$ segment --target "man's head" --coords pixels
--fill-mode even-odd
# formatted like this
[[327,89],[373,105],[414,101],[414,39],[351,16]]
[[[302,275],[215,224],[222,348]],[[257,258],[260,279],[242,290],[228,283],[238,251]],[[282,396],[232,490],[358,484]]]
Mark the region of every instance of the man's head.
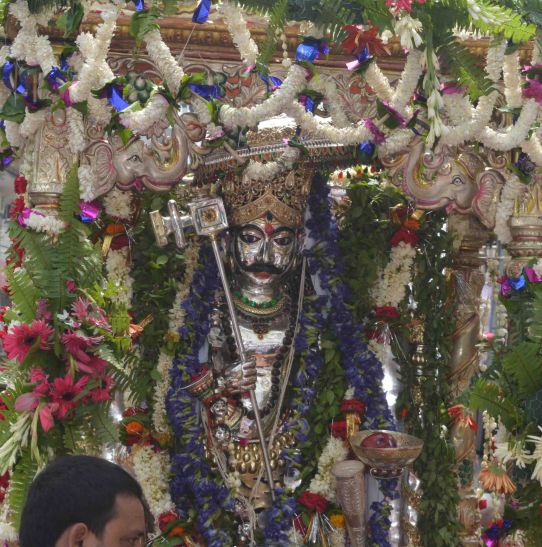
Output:
[[139,547],[145,545],[149,523],[148,512],[141,489],[136,480],[120,467],[108,461],[93,456],[66,456],[51,463],[35,478],[30,488],[22,516],[20,530],[20,547]]
[[299,249],[300,230],[298,226],[288,225],[273,218],[273,214],[269,213],[246,224],[234,227],[233,231],[232,250],[236,272],[250,284],[258,286],[271,286],[285,277],[295,265]]

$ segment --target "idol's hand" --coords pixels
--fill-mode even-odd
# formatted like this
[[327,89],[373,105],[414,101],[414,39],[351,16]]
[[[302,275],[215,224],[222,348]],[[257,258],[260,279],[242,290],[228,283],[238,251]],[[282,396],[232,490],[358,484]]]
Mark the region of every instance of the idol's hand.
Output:
[[257,375],[256,366],[256,362],[254,358],[249,358],[245,361],[236,363],[225,375],[225,388],[231,393],[243,393],[255,388]]

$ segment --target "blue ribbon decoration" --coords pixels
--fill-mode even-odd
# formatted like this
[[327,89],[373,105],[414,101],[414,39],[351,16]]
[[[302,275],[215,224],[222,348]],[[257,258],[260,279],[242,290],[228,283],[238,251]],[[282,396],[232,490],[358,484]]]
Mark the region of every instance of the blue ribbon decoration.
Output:
[[192,20],[193,23],[202,24],[206,22],[209,16],[211,5],[211,0],[201,0],[199,4],[193,13]]
[[11,91],[13,91],[13,87],[11,81],[11,76],[14,71],[15,67],[14,63],[10,61],[5,61],[7,62],[3,65],[2,72],[2,79],[7,88]]
[[119,92],[116,85],[112,84],[107,87],[107,97],[108,101],[113,107],[117,112],[119,112],[125,109],[129,106],[129,103],[122,98],[122,92]]
[[370,141],[366,141],[357,146],[359,150],[359,151],[368,158],[371,158],[373,154],[375,149],[375,145],[371,142]]
[[62,72],[58,67],[53,67],[47,75],[47,79],[50,85],[53,89],[55,91],[65,83],[68,81]]
[[2,166],[7,166],[13,161],[13,157],[12,155],[8,155],[2,159]]
[[509,282],[513,289],[517,291],[521,289],[526,285],[525,277],[523,274],[518,278],[511,278],[510,277]]
[[70,67],[67,59],[65,56],[66,55],[61,55],[60,58],[60,69],[64,72],[68,72]]
[[189,87],[193,92],[202,97],[206,99],[212,98],[215,99],[221,98],[223,94],[221,86],[217,85],[195,84],[190,84]]
[[280,78],[262,73],[263,72],[258,72],[258,76],[260,77],[262,81],[266,83],[267,88],[272,90],[273,91],[278,88],[282,85],[282,81]]
[[137,12],[144,10],[144,0],[133,0],[134,5]]
[[312,63],[322,55],[328,54],[329,50],[325,41],[309,37],[305,37],[302,43],[297,47],[296,54],[296,62],[307,62]]

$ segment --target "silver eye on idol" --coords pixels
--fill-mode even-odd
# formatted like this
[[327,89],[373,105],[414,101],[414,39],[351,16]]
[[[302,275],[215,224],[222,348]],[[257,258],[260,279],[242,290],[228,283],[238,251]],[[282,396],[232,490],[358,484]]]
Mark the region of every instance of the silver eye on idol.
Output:
[[271,213],[267,214],[246,224],[234,228],[232,241],[235,270],[252,283],[260,286],[271,285],[280,279],[292,269],[298,249],[298,233],[292,227],[284,225],[273,217]]

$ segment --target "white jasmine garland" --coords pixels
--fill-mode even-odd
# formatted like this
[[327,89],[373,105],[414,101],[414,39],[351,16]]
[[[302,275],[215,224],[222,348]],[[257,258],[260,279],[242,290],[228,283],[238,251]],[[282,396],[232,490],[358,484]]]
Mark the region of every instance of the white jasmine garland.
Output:
[[512,174],[508,176],[502,189],[499,202],[496,209],[496,218],[494,230],[499,240],[504,244],[509,243],[512,239],[511,233],[508,223],[509,219],[512,215],[516,199],[522,196],[528,187],[525,184],[521,183],[518,177]]
[[371,291],[374,303],[376,307],[390,306],[397,307],[406,296],[406,287],[410,281],[412,267],[416,253],[416,249],[411,245],[402,241],[391,249],[389,262],[383,270]]
[[156,521],[161,514],[173,510],[175,507],[169,492],[169,487],[168,478],[171,466],[168,453],[164,451],[155,452],[151,446],[145,446],[139,445],[132,448],[132,457],[134,472],[137,479],[142,488],[145,498]]
[[107,279],[111,282],[119,289],[117,294],[112,298],[115,302],[130,308],[133,294],[133,279],[130,275],[129,258],[129,250],[125,246],[124,248],[109,251],[105,262],[107,274]]
[[25,221],[27,227],[39,232],[43,232],[51,236],[55,236],[61,233],[66,228],[65,222],[51,215],[45,215],[45,216],[34,211],[31,211],[30,216]]
[[383,101],[391,102],[393,97],[393,90],[387,77],[382,72],[374,59],[365,71],[364,76],[366,81],[373,89],[378,98]]
[[522,88],[522,82],[519,70],[519,55],[517,51],[504,57],[503,70],[504,90],[507,106],[513,108],[517,108],[521,107],[523,103]]
[[39,130],[42,126],[49,111],[42,109],[32,112],[26,109],[24,121],[19,125],[20,136],[26,139],[34,138]]
[[[154,430],[160,433],[165,433],[170,431],[168,422],[165,401],[170,386],[169,371],[171,364],[171,356],[163,351],[160,354],[157,365],[157,370],[160,379],[156,383],[153,396],[153,409],[152,420]],[[185,251],[185,269],[183,281],[179,286],[171,309],[169,313],[169,332],[173,335],[177,335],[180,327],[184,324],[185,318],[185,311],[180,306],[189,293],[195,267],[197,263],[198,246],[191,241]]]
[[444,94],[443,97],[444,111],[449,121],[454,125],[458,125],[466,122],[470,120],[472,115],[472,106],[467,95],[459,93],[451,93],[449,94]]
[[92,168],[88,165],[80,165],[78,169],[78,175],[80,192],[80,196],[83,201],[92,201],[94,198],[93,181],[95,178]]
[[170,49],[163,41],[159,29],[154,29],[144,35],[143,39],[145,43],[148,55],[157,67],[163,76],[166,83],[171,92],[176,95],[179,89],[182,77],[184,76],[184,72],[172,55]]
[[5,120],[5,130],[6,138],[12,147],[17,148],[23,146],[23,140],[20,133],[20,124],[11,121]]
[[70,87],[70,99],[74,102],[82,102],[88,99],[91,95],[91,90],[104,84],[113,76],[107,65],[106,60],[112,38],[116,28],[116,21],[120,11],[114,8],[102,11],[100,15],[103,21],[97,28],[93,43],[92,51],[87,51],[90,50],[88,35],[83,38],[83,46],[87,54],[82,67],[78,74],[78,80],[73,83]]
[[18,0],[9,6],[9,11],[20,24],[20,29],[11,46],[10,54],[15,58],[24,61],[30,65],[39,65],[44,74],[48,74],[51,69],[56,65],[56,62],[52,47],[47,37],[38,35],[37,30],[38,21],[37,16],[30,14],[26,0]]
[[271,96],[262,103],[251,107],[243,107],[237,108],[227,105],[221,107],[219,117],[220,121],[225,127],[230,128],[239,126],[244,127],[255,127],[259,122],[281,114],[285,112],[289,105],[296,101],[297,95],[303,88],[306,84],[307,74],[306,69],[299,65],[295,64],[289,69],[288,73],[281,86],[271,94]]
[[74,108],[68,108],[66,112],[69,135],[69,146],[74,154],[80,154],[86,147],[85,128],[83,118],[83,114]]
[[320,93],[324,96],[324,103],[333,121],[334,125],[340,128],[348,126],[350,122],[346,114],[339,95],[338,93],[336,84],[332,77],[318,76],[312,78],[308,85],[309,89],[312,89]]
[[234,43],[238,50],[244,63],[250,66],[255,65],[258,54],[258,47],[252,38],[246,21],[241,11],[238,7],[233,5],[228,2],[224,2],[217,5],[218,12],[222,14],[226,25]]
[[538,166],[542,166],[542,146],[539,138],[535,131],[530,139],[523,142],[521,146],[523,151],[524,152],[529,155],[530,159]]
[[396,129],[387,137],[385,142],[378,146],[378,154],[380,157],[384,157],[392,155],[408,147],[415,135],[411,129]]
[[120,114],[120,120],[123,125],[129,128],[135,133],[140,134],[144,134],[156,123],[165,120],[169,104],[163,95],[159,94],[155,94],[151,99],[145,108],[137,111],[132,111],[128,110]]
[[516,122],[503,131],[498,131],[494,130],[489,127],[484,127],[482,131],[477,135],[477,139],[483,144],[489,148],[501,151],[508,151],[521,145],[525,140],[531,128],[532,124],[538,115],[539,107],[537,103],[534,99],[527,99]]
[[391,103],[398,111],[404,114],[407,113],[407,106],[411,99],[415,91],[422,72],[422,65],[423,53],[418,50],[412,50],[409,54],[399,82],[398,83],[392,96]]
[[89,120],[92,124],[104,127],[108,124],[111,119],[111,108],[107,100],[108,99],[99,99],[92,96],[89,96],[87,100],[88,110],[88,116]]
[[348,457],[349,451],[342,439],[337,438],[330,436],[327,443],[322,452],[319,458],[318,463],[317,473],[311,481],[308,488],[310,492],[321,495],[331,502],[335,501],[335,482],[331,470],[334,464],[344,461]]
[[131,193],[122,191],[114,187],[110,192],[105,195],[103,201],[106,213],[116,218],[126,220],[130,218],[132,214],[132,200]]
[[243,172],[243,175],[253,181],[271,180],[286,171],[291,169],[299,157],[300,155],[300,149],[293,147],[288,147],[276,161],[269,162],[264,164],[251,159],[247,167]]
[[409,50],[416,48],[422,44],[423,40],[419,33],[422,31],[423,27],[422,23],[417,19],[413,18],[402,10],[400,18],[394,21],[394,31],[396,36],[398,36],[402,47]]

